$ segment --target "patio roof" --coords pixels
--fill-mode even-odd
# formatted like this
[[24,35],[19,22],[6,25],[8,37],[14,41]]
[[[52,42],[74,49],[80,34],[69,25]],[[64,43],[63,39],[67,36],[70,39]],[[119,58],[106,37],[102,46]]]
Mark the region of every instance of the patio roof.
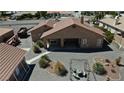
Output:
[[36,29],[40,28],[44,26],[47,26],[52,28],[54,23],[55,23],[55,20],[49,19],[51,20],[42,20],[42,22],[41,22],[37,25],[31,29],[30,28],[29,32],[36,31]]

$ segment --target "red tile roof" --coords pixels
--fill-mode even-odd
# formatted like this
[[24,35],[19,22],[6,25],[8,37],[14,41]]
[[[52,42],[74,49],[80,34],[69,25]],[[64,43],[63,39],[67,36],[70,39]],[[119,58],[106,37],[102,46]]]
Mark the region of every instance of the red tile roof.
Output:
[[16,47],[14,47],[10,45],[4,44],[6,43],[1,43],[0,46],[0,80],[5,81],[3,80],[8,80],[14,71],[15,69],[24,57],[26,52],[26,51],[23,50]]
[[55,20],[46,20],[48,21],[44,20],[37,25],[31,29],[30,28],[29,32],[36,31],[36,29],[40,28],[44,26],[47,26],[52,28],[54,23],[55,23]]
[[89,25],[89,24],[84,23],[83,25],[80,21],[80,19],[72,18],[68,18],[66,19],[65,19],[61,21],[55,23],[52,29],[47,31],[42,34],[41,38],[45,37],[59,31],[65,28],[74,24],[79,26],[88,30],[96,33],[102,36],[103,36],[103,31],[94,27],[90,26]]

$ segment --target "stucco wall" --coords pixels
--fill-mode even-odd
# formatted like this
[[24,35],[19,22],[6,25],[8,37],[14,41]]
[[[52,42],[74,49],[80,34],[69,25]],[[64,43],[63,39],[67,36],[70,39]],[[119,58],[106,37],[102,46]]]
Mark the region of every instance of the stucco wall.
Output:
[[68,27],[62,30],[48,36],[44,38],[43,39],[45,43],[46,43],[48,39],[61,39],[76,38],[83,39],[87,39],[88,47],[89,48],[96,48],[97,40],[98,39],[102,39],[103,41],[103,36],[99,35],[98,34],[91,31],[88,31],[88,30],[78,26],[77,25],[74,29],[71,25],[70,27]]
[[46,26],[42,26],[42,27],[35,29],[35,32],[34,30],[32,31],[31,32],[32,41],[35,42],[38,40],[40,40],[40,36],[41,38],[42,33],[50,29],[50,27]]

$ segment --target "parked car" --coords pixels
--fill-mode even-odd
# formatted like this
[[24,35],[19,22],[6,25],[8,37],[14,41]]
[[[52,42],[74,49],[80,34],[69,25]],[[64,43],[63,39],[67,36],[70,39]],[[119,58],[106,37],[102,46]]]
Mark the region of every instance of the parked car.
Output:
[[19,31],[18,30],[18,35],[20,38],[24,38],[28,36],[28,32],[27,34],[28,30],[26,27],[21,27]]
[[87,78],[87,75],[85,71],[81,71],[76,69],[73,69],[72,72],[72,76],[73,76],[78,80],[80,80],[82,78]]
[[18,35],[15,35],[9,39],[6,43],[13,46],[17,46],[20,42],[21,44],[21,42],[18,37]]

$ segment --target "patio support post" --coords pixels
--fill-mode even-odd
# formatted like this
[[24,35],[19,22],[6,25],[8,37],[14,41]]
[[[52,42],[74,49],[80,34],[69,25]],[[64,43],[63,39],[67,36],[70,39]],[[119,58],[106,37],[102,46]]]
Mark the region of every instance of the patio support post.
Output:
[[64,47],[64,39],[61,39],[61,47]]

